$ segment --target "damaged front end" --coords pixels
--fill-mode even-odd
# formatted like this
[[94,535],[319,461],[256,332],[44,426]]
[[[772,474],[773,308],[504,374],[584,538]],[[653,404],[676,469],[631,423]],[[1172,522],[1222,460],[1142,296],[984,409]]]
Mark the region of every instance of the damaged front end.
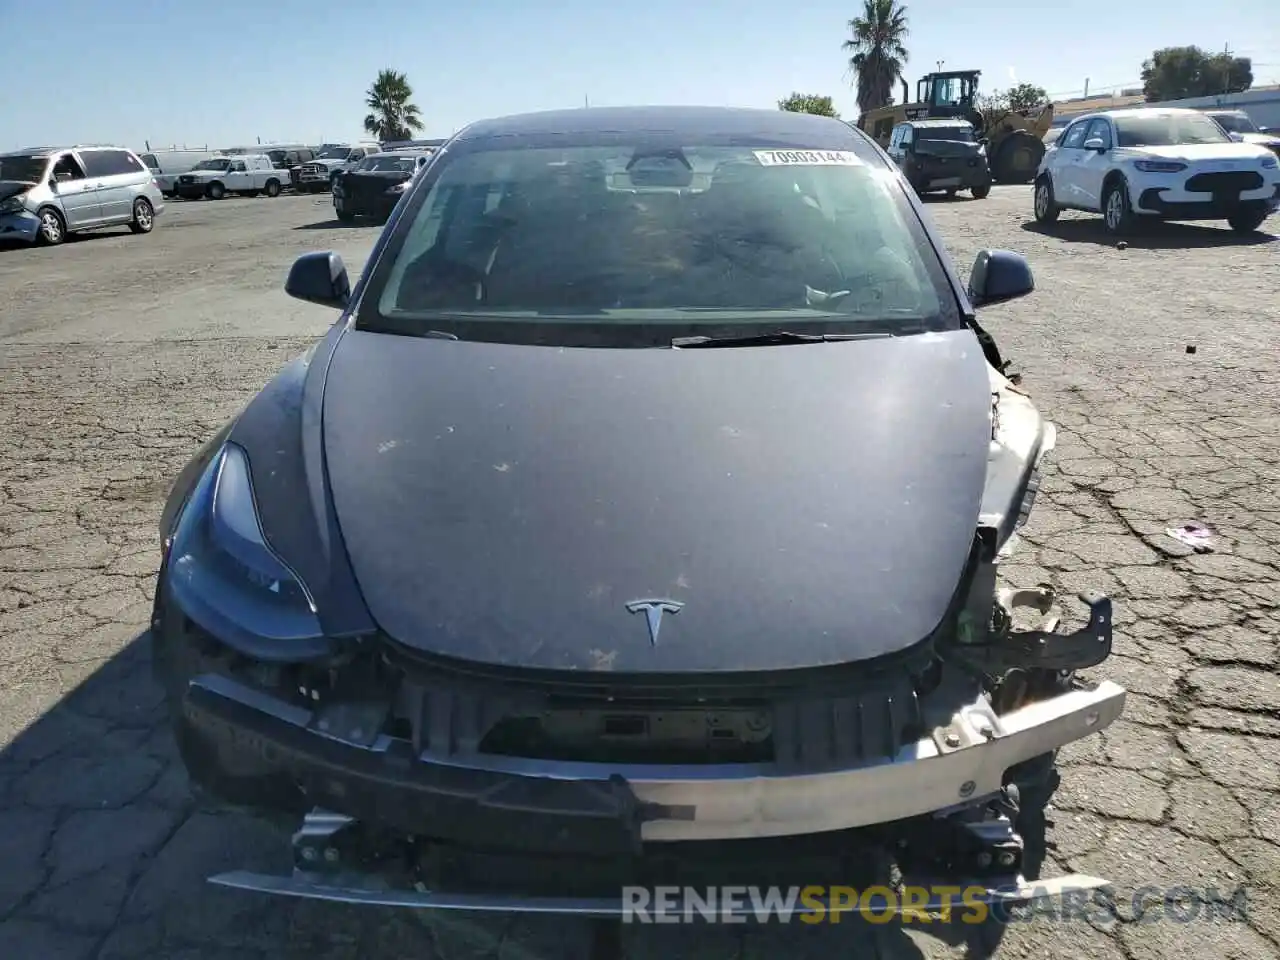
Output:
[[[290,896],[417,907],[555,912],[619,918],[622,888],[666,885],[844,885],[861,881],[980,886],[989,902],[1024,899],[1104,885],[1089,876],[1038,882],[1025,834],[1051,791],[1057,748],[1105,729],[1122,713],[1126,692],[1114,683],[1084,684],[1074,675],[1111,654],[1112,607],[1103,595],[1085,595],[1089,622],[1077,632],[1059,633],[1051,590],[1000,590],[996,575],[1033,508],[1042,460],[1054,444],[1054,431],[1017,386],[993,369],[988,484],[968,566],[948,613],[933,634],[901,654],[837,668],[658,678],[596,672],[521,671],[434,657],[375,632],[315,653],[306,662],[266,662],[218,638],[170,595],[162,569],[152,627],[157,670],[170,695],[180,752],[193,780],[219,801],[299,818],[292,876],[223,873],[214,883]],[[1028,609],[1040,618],[1028,627],[1018,623]]]

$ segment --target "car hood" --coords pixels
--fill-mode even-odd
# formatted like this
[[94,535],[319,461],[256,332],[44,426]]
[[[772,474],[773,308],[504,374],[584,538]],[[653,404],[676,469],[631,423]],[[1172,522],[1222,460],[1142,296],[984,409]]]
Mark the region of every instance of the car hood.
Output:
[[1245,144],[1255,144],[1273,150],[1280,146],[1280,135],[1250,132],[1240,134]]
[[1121,148],[1133,160],[1147,159],[1174,160],[1190,163],[1205,162],[1247,162],[1259,160],[1272,156],[1266,148],[1258,144],[1245,142],[1232,142],[1211,144],[1183,144],[1168,146],[1146,146],[1139,148]]
[[913,148],[914,152],[919,156],[944,158],[967,157],[976,156],[983,151],[982,145],[963,141],[945,140],[918,141]]
[[25,193],[37,184],[21,181],[0,180],[0,201]]
[[[326,378],[323,416],[326,463],[340,530],[370,612],[389,637],[416,649],[493,665],[651,672],[788,669],[864,660],[916,645],[942,622],[966,564],[976,528],[991,434],[989,369],[971,331],[838,343],[704,350],[559,348],[423,339],[351,330],[339,342]],[[644,611],[629,613],[628,604],[647,599],[673,600],[684,607],[663,617],[655,644]]]

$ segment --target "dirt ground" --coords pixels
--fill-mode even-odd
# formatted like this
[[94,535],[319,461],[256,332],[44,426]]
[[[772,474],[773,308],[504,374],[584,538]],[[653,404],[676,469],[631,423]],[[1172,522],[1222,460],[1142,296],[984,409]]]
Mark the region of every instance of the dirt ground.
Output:
[[[1024,384],[1060,428],[1059,447],[1011,581],[1109,590],[1117,606],[1117,655],[1097,672],[1131,690],[1125,716],[1101,737],[1069,749],[1050,819],[1046,876],[1073,870],[1113,879],[1120,916],[1065,923],[1044,916],[998,928],[842,924],[767,928],[627,928],[629,957],[933,960],[966,957],[1154,960],[1198,956],[1259,960],[1280,955],[1280,357],[1280,242],[1270,235],[1243,240],[1215,227],[1168,225],[1117,250],[1092,219],[1068,215],[1050,231],[1031,228],[1029,188],[1000,187],[985,201],[941,201],[928,206],[962,270],[985,245],[1028,255],[1040,289],[1030,298],[989,310],[986,322],[1025,376]],[[49,249],[0,249],[0,956],[33,960],[296,958],[561,960],[581,948],[586,929],[563,920],[427,915],[294,903],[215,889],[203,881],[219,869],[277,864],[286,853],[274,834],[238,817],[194,812],[148,672],[144,632],[158,555],[156,523],[167,484],[189,455],[283,363],[325,330],[336,314],[287,299],[281,287],[291,260],[306,249],[337,249],[358,272],[377,229],[337,225],[326,199],[287,197],[169,204],[149,237],[117,232]],[[1248,921],[1161,918],[1159,907],[1139,922],[1130,905],[1134,891],[1149,886],[1250,891]],[[1216,528],[1215,551],[1195,554],[1164,531],[1192,519]]]

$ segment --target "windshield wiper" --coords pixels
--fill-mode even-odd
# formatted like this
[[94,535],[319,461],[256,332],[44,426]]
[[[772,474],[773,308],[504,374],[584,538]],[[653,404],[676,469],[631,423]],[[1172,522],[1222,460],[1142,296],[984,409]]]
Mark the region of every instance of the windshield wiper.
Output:
[[696,336],[675,338],[671,341],[671,347],[679,349],[700,348],[765,346],[846,341],[884,338],[891,337],[891,332],[871,332],[844,334],[803,334],[785,331],[761,334],[727,337]]

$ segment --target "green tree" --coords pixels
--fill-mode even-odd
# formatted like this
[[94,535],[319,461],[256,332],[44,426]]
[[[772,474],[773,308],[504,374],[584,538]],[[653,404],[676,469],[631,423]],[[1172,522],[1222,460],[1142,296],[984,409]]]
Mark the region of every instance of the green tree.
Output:
[[989,94],[979,95],[975,106],[987,119],[990,124],[1008,112],[1030,111],[1049,103],[1049,97],[1044,88],[1028,83],[1020,83],[1013,87],[1002,90],[998,89]]
[[778,108],[783,111],[805,113],[835,118],[839,118],[831,97],[822,95],[795,92],[778,102]]
[[1197,46],[1168,47],[1154,51],[1152,57],[1143,63],[1141,74],[1146,102],[1158,102],[1247,91],[1253,84],[1252,59],[1245,57],[1234,57],[1227,53],[1210,54]]
[[909,32],[906,7],[894,0],[864,0],[861,15],[848,21],[849,38],[843,42],[842,48],[849,56],[848,67],[855,76],[858,106],[864,112],[883,106],[891,102],[894,89],[902,76],[908,53],[904,44]]
[[1029,110],[1043,106],[1049,102],[1049,95],[1044,88],[1025,82],[1016,85],[1003,92],[1008,108],[1013,111]]
[[366,93],[366,106],[371,112],[364,118],[364,130],[382,141],[411,139],[414,133],[424,128],[419,107],[412,102],[413,92],[405,74],[391,69],[383,69]]

